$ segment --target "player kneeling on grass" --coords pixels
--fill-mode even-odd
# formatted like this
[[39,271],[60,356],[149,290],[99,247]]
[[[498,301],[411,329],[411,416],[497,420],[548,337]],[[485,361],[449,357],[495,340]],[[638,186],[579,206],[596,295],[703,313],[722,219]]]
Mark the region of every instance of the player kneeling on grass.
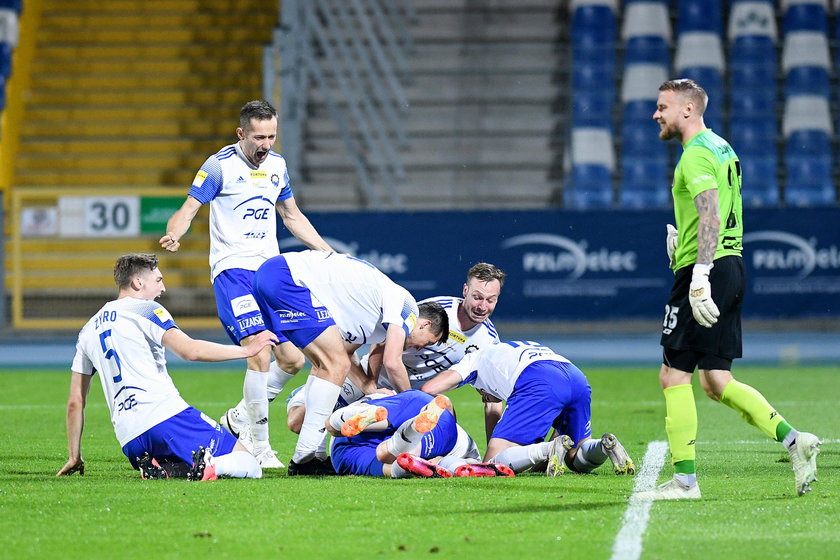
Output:
[[107,303],[80,330],[71,370],[72,374],[67,409],[68,460],[56,475],[84,474],[81,441],[84,424],[84,410],[93,375],[98,372],[118,441],[133,467],[141,472],[142,478],[184,477],[190,480],[213,480],[219,477],[260,478],[262,473],[259,463],[231,434],[205,415],[187,404],[180,395],[166,369],[165,347],[185,360],[212,362],[249,358],[279,341],[271,331],[259,332],[247,346],[224,345],[191,338],[178,328],[172,317],[164,307],[154,301],[166,291],[157,256],[150,254],[129,254],[118,258],[114,268],[114,278],[119,290],[118,298]]
[[[606,433],[599,439],[591,439],[590,411],[591,389],[585,376],[575,365],[546,347],[532,341],[510,341],[490,346],[468,354],[458,363],[423,385],[422,390],[432,394],[442,393],[465,384],[472,384],[487,401],[507,401],[504,413],[492,429],[484,461],[506,465],[516,472],[522,472],[547,463],[546,473],[550,476],[562,475],[566,467],[575,472],[583,473],[590,472],[609,459],[616,474],[635,474],[635,465],[614,434]],[[559,436],[550,441],[543,441],[552,426]]]
[[410,390],[402,393],[351,404],[335,411],[327,421],[327,429],[334,436],[331,452],[331,458],[336,472],[341,475],[389,476],[393,478],[404,478],[412,475],[428,478],[448,478],[454,475],[448,466],[452,461],[456,466],[466,461],[478,462],[480,454],[475,442],[455,421],[450,400],[442,395],[436,397],[417,390]]

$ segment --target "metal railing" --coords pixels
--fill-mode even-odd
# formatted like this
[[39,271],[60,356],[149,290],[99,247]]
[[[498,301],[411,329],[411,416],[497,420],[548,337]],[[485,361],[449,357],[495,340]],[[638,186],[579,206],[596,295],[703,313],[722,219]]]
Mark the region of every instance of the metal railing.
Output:
[[[411,0],[283,0],[281,10],[280,26],[275,30],[273,42],[264,51],[264,95],[280,107],[280,131],[282,150],[292,178],[302,176],[306,124],[311,90],[317,90],[336,126],[340,137],[349,155],[361,188],[361,197],[366,207],[376,209],[385,203],[398,208],[402,206],[396,184],[406,176],[399,149],[407,147],[409,141],[402,121],[408,110],[408,103],[402,83],[410,79],[407,55],[414,47],[407,28],[415,14]],[[380,182],[385,188],[386,202],[380,195],[374,184]]]

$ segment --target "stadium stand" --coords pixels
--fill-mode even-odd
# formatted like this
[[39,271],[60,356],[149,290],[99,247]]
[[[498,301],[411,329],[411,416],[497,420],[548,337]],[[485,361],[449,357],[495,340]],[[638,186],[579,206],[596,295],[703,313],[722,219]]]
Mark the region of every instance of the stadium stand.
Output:
[[832,176],[831,138],[833,133],[830,105],[829,73],[831,68],[829,48],[827,0],[789,0],[786,4],[783,22],[785,35],[782,56],[782,69],[785,74],[785,104],[783,120],[783,133],[785,140],[784,160],[786,169],[785,200],[790,206],[815,206],[833,204],[836,199]]
[[626,4],[622,30],[624,45],[624,65],[621,92],[622,111],[621,122],[622,137],[620,163],[621,176],[619,198],[621,206],[632,208],[660,206],[668,202],[668,145],[656,141],[659,129],[658,125],[652,118],[656,103],[658,85],[669,78],[670,60],[669,46],[672,38],[672,30],[666,2],[652,1],[631,1]]
[[606,127],[576,127],[572,130],[571,149],[572,170],[565,201],[568,208],[587,209],[609,207],[613,200],[612,174],[615,168],[615,160],[611,130]]

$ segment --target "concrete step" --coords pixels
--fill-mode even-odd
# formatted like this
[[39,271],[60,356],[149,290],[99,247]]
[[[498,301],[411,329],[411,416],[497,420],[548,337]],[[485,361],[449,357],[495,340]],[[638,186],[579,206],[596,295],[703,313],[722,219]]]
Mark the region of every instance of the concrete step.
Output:
[[140,154],[129,152],[103,152],[87,155],[60,153],[47,155],[25,151],[18,156],[17,163],[19,172],[29,171],[64,172],[87,171],[91,172],[100,170],[115,169],[136,172],[153,169],[194,168],[194,174],[203,162],[200,155],[182,152],[172,152],[164,154]]
[[104,187],[127,186],[177,186],[182,188],[191,184],[197,168],[187,171],[158,169],[148,170],[127,170],[116,168],[93,170],[66,170],[56,171],[32,169],[34,170],[17,169],[15,181],[18,186],[52,187],[63,186]]
[[75,0],[71,3],[64,0],[43,0],[43,12],[59,14],[70,13],[87,13],[92,14],[107,13],[116,15],[137,12],[150,14],[155,13],[198,13],[204,10],[212,9],[218,11],[229,12],[257,10],[265,7],[266,2],[262,0],[213,0],[212,4],[204,0],[144,0],[140,3],[136,0],[110,0],[106,3],[99,0]]
[[121,106],[95,107],[91,106],[62,107],[37,106],[30,109],[27,113],[27,120],[57,123],[69,121],[88,121],[105,123],[117,121],[155,121],[174,120],[180,118],[187,120],[197,120],[230,121],[229,128],[233,137],[238,123],[234,116],[223,108],[216,106],[179,106],[175,105],[161,106],[147,106],[125,105]]
[[[136,10],[118,13],[104,11],[90,12],[46,12],[42,14],[41,23],[43,27],[62,34],[61,40],[72,38],[74,33],[81,31],[97,35],[104,31],[117,30],[127,33],[153,28],[170,30],[175,28],[190,29],[211,29],[223,27],[230,24],[270,37],[270,28],[276,23],[277,10],[263,10],[255,12],[241,10],[225,11],[209,11],[203,10],[195,12],[181,11],[157,11],[147,12]],[[267,30],[254,26],[255,17],[266,24]]]
[[[457,105],[437,106],[417,106],[410,109],[407,115],[401,117],[400,122],[409,138],[424,136],[441,137],[456,135],[474,136],[482,134],[517,135],[548,135],[553,131],[556,119],[546,105],[514,105],[498,103],[464,103]],[[338,137],[338,128],[331,114],[322,111],[316,113],[308,120],[307,129],[309,137],[317,139],[325,136],[330,137]]]
[[92,64],[103,62],[121,62],[125,65],[130,65],[134,60],[155,61],[185,59],[197,64],[205,64],[211,61],[242,60],[260,60],[262,45],[214,45],[212,49],[214,57],[193,57],[195,48],[188,44],[137,44],[129,45],[121,44],[78,44],[74,45],[40,44],[37,50],[35,60],[41,62],[62,63],[69,61],[88,61]]
[[[248,44],[253,42],[255,33],[253,28],[238,28],[230,29],[217,27],[205,28],[172,26],[167,28],[157,27],[130,29],[109,28],[93,29],[63,29],[58,36],[55,30],[41,26],[36,32],[37,42],[47,45],[94,45],[99,44],[122,45],[130,45],[138,43],[150,43],[168,45],[199,45],[211,46],[226,44]],[[270,37],[270,33],[265,33],[265,41]]]
[[80,105],[111,106],[157,104],[180,104],[185,105],[196,104],[205,105],[214,103],[228,107],[232,111],[231,115],[236,115],[244,100],[260,98],[260,88],[241,88],[231,87],[208,89],[169,89],[150,86],[139,91],[135,88],[100,90],[67,90],[58,95],[53,91],[32,90],[29,95],[30,105],[59,106],[71,107]]
[[249,59],[239,58],[190,60],[184,57],[171,56],[171,53],[165,57],[143,56],[111,56],[99,57],[94,53],[89,57],[53,57],[44,53],[44,48],[33,62],[33,69],[49,69],[59,65],[62,74],[81,75],[85,73],[102,75],[139,74],[155,77],[159,75],[223,75],[247,73],[252,70]]
[[[107,139],[94,138],[84,139],[28,138],[26,144],[26,153],[20,154],[19,158],[31,155],[37,158],[46,156],[60,152],[75,157],[96,156],[108,153],[125,154],[129,153],[143,156],[150,155],[163,157],[171,153],[195,153],[196,161],[201,158],[201,154],[210,155],[223,146],[211,140],[199,140],[180,137],[174,138],[158,136],[151,136],[146,138],[114,139]],[[229,144],[235,142],[235,137],[231,136]]]
[[559,56],[553,43],[544,41],[527,43],[490,43],[477,45],[467,44],[433,42],[416,44],[415,49],[409,59],[412,75],[456,73],[494,73],[498,72],[507,74],[530,73],[545,73],[551,75],[558,66]]
[[528,43],[536,41],[553,42],[557,32],[552,10],[542,10],[534,12],[523,12],[513,9],[506,10],[475,12],[418,12],[416,20],[410,28],[411,35],[415,43],[442,41],[466,43],[475,42],[523,42]]
[[35,90],[44,92],[72,90],[76,91],[95,90],[135,90],[164,89],[179,91],[188,91],[192,88],[239,87],[252,90],[261,88],[262,76],[258,72],[239,76],[231,74],[221,76],[213,74],[160,74],[153,72],[143,74],[131,73],[109,74],[77,74],[51,71],[47,68],[41,69],[34,68],[31,78],[31,87]]

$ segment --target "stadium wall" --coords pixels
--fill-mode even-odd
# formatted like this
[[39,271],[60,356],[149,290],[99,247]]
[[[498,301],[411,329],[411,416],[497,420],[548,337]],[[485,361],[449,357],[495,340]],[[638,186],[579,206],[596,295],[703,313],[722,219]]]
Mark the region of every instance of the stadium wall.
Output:
[[[665,251],[665,224],[674,221],[671,210],[550,211],[495,211],[306,213],[317,229],[339,251],[351,253],[374,264],[420,299],[431,295],[459,294],[468,267],[479,261],[492,262],[509,274],[494,321],[617,321],[661,319],[665,300],[673,279]],[[840,214],[836,208],[747,209],[744,244],[748,281],[744,318],[750,320],[840,320]],[[278,233],[282,250],[296,250],[303,247],[284,231]]]

